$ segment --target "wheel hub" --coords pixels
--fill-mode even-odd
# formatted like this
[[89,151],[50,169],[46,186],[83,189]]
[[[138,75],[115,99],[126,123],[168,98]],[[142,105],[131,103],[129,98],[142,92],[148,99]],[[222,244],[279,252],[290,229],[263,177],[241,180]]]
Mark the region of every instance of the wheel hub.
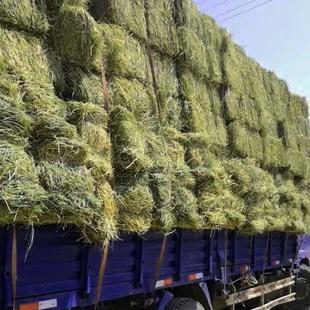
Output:
[[310,284],[307,279],[303,278],[299,278],[298,280],[297,287],[296,298],[298,301],[302,301],[307,300],[310,298]]

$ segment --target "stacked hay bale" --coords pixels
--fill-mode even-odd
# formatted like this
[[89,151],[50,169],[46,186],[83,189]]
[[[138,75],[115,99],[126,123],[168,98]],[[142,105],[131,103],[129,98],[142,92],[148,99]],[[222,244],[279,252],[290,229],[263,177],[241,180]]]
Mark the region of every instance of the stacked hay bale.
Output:
[[233,229],[242,227],[245,223],[244,208],[244,203],[231,189],[231,180],[225,169],[222,161],[228,154],[228,139],[223,107],[222,97],[224,86],[222,71],[221,54],[223,42],[227,36],[225,32],[219,29],[211,18],[199,12],[193,2],[187,1],[178,1],[177,11],[178,33],[180,44],[180,52],[178,56],[178,71],[183,107],[184,124],[183,128],[186,138],[187,161],[191,167],[196,180],[195,189],[198,201],[199,211],[203,218],[204,227],[229,228]]
[[13,0],[3,0],[0,6],[0,172],[1,179],[0,200],[1,223],[52,223],[73,224],[79,227],[86,238],[92,241],[116,238],[118,230],[141,233],[154,229],[169,231],[175,228],[198,229],[206,228],[233,229],[259,232],[269,230],[300,232],[310,230],[309,168],[310,162],[309,126],[307,104],[304,99],[290,93],[285,83],[250,59],[211,18],[199,12],[192,0],[89,0],[49,0],[39,1],[23,0],[17,5]]
[[[107,116],[97,118],[104,112],[99,107],[86,109],[71,104],[69,114],[66,102],[56,96],[54,86],[62,80],[61,67],[57,61],[61,57],[66,60],[72,52],[72,58],[78,55],[78,61],[88,61],[93,57],[86,53],[90,50],[87,40],[80,53],[77,47],[57,45],[63,39],[60,31],[56,33],[60,36],[54,40],[57,54],[49,44],[48,33],[49,22],[46,13],[46,7],[29,0],[23,0],[18,5],[10,1],[2,1],[0,12],[0,64],[1,132],[1,205],[2,223],[6,224],[16,222],[31,224],[59,223],[66,224],[74,224],[80,228],[85,237],[90,236],[99,238],[115,236],[115,229],[108,227],[104,221],[103,199],[98,190],[98,185],[93,173],[93,167],[89,166],[92,144],[100,140],[100,146],[106,141],[105,150],[110,148],[109,139],[106,133],[88,126],[88,120],[103,121]],[[61,5],[61,13],[50,27],[52,35],[57,27],[63,28],[70,21],[64,16],[66,7]],[[80,39],[79,44],[86,40],[89,29],[74,36],[74,41]],[[70,6],[70,12],[76,13],[77,22],[80,23],[81,12]],[[103,187],[105,197],[108,190]],[[67,23],[58,25],[64,19]],[[102,135],[98,139],[97,131]],[[68,121],[74,120],[71,125]]]

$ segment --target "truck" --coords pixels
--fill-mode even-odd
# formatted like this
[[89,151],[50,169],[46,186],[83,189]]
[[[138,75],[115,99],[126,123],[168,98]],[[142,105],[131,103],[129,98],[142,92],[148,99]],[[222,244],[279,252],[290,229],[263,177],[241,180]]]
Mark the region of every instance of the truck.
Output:
[[85,308],[90,309],[154,309],[158,310],[193,309],[270,309],[280,306],[284,309],[307,309],[310,304],[310,274],[309,261],[310,237],[287,233],[269,232],[258,234],[244,234],[234,231],[205,230],[198,232],[181,229],[176,230],[168,234],[152,231],[142,235],[125,233],[119,235],[119,240],[99,245],[92,245],[84,242],[76,228],[51,225],[29,227],[17,225],[0,227],[0,263],[1,279],[0,300],[1,310],[9,309],[32,310]]

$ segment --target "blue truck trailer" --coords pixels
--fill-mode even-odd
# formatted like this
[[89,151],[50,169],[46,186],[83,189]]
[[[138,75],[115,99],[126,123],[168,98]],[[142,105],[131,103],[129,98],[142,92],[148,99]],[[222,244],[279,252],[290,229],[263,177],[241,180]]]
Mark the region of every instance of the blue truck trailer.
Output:
[[1,280],[0,299],[1,309],[39,310],[50,309],[97,308],[106,309],[155,309],[159,310],[186,309],[254,309],[270,309],[280,305],[289,309],[305,309],[310,303],[310,280],[308,252],[307,247],[310,240],[293,234],[273,232],[254,235],[247,235],[232,231],[209,231],[195,232],[183,230],[177,230],[167,235],[151,231],[145,235],[123,234],[118,241],[100,246],[89,245],[82,241],[78,232],[73,227],[64,229],[53,225],[36,227],[9,226],[1,228],[0,238],[1,246],[0,260]]

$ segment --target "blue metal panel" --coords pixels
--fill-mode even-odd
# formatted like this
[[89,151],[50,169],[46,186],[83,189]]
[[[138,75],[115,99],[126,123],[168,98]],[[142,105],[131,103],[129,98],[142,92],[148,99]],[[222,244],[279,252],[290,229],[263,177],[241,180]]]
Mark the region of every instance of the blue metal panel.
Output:
[[[35,228],[35,238],[25,262],[26,254],[29,248],[29,237],[25,228],[17,229],[17,244],[18,248],[17,263],[18,278],[17,283],[17,304],[57,298],[58,309],[66,309],[78,306],[84,306],[94,304],[95,294],[102,251],[100,246],[96,247],[84,244],[79,239],[79,234],[72,229],[62,230],[54,226],[44,226]],[[272,262],[280,260],[282,265],[289,266],[296,253],[297,239],[295,235],[287,235],[279,233],[262,234],[253,237],[230,231],[221,231],[213,232],[209,231],[197,232],[181,230],[168,236],[166,249],[160,272],[159,280],[170,278],[174,281],[170,286],[175,286],[219,278],[223,280],[223,269],[226,260],[227,268],[227,279],[231,276],[240,274],[245,266],[250,265],[256,271],[262,270],[264,263],[264,257],[267,241],[269,239],[266,264],[266,270],[279,267]],[[100,297],[101,302],[138,294],[152,292],[154,287],[156,267],[164,236],[158,233],[152,232],[141,237],[133,234],[123,234],[120,241],[114,242],[110,246],[106,272]],[[12,229],[2,229],[0,235],[0,264],[1,278],[0,301],[4,308],[12,304],[11,261]],[[203,278],[195,278],[196,274]]]

